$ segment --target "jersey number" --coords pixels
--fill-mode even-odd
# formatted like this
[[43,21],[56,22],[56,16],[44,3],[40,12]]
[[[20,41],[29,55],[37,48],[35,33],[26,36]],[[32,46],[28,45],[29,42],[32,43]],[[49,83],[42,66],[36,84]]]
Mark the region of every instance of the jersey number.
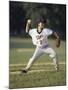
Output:
[[40,44],[42,44],[42,40],[40,40]]

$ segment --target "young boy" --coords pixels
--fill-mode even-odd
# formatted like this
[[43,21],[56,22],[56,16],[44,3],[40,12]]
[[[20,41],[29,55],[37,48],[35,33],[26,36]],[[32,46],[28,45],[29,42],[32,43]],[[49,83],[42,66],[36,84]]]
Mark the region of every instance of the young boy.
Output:
[[49,46],[48,41],[48,36],[53,35],[57,38],[56,39],[57,44],[56,42],[57,49],[60,45],[60,40],[58,34],[52,30],[47,28],[44,28],[44,22],[46,26],[46,21],[45,23],[43,19],[42,21],[42,19],[38,21],[38,23],[37,28],[31,29],[31,19],[29,19],[27,20],[26,29],[26,33],[27,33],[31,36],[33,44],[36,45],[36,49],[33,55],[29,60],[29,61],[26,67],[24,67],[26,68],[21,71],[24,73],[26,73],[30,68],[36,59],[44,53],[48,54],[51,59],[53,59],[54,66],[56,71],[57,71],[59,67],[58,64],[58,58],[56,52]]

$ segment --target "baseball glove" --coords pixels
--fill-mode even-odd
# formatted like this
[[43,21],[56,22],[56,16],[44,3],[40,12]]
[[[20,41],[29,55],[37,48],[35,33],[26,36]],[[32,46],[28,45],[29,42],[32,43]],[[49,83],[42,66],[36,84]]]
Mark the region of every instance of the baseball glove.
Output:
[[57,48],[60,47],[60,39],[56,39],[56,46]]

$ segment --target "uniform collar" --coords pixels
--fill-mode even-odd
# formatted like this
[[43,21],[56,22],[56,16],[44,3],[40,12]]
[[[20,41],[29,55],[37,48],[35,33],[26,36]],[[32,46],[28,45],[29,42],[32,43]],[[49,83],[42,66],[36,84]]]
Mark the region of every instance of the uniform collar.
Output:
[[42,28],[41,32],[40,31],[39,33],[37,28],[37,32],[39,35],[43,30]]

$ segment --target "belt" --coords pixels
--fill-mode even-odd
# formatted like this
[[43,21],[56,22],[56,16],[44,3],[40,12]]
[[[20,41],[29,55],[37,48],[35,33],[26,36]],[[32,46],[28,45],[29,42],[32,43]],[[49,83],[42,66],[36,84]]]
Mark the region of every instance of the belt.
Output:
[[49,47],[48,43],[47,45],[41,46],[41,48],[45,48]]

